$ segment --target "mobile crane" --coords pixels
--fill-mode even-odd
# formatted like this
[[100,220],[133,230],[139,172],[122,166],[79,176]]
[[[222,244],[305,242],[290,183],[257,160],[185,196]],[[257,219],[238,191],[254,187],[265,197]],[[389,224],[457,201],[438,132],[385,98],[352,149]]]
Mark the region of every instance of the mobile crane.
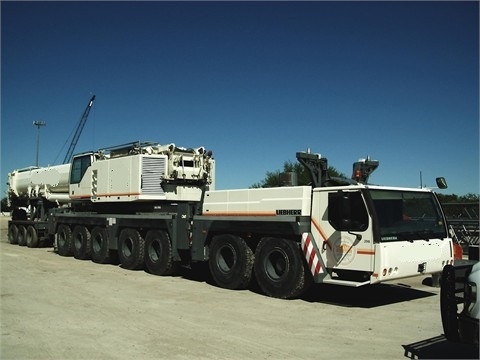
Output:
[[171,144],[135,143],[73,155],[70,167],[15,171],[9,174],[10,193],[13,199],[23,196],[41,198],[48,204],[28,217],[20,211],[9,223],[9,241],[20,245],[37,246],[39,242],[53,243],[59,255],[92,260],[98,263],[111,262],[115,257],[125,269],[145,269],[152,274],[167,275],[174,273],[181,264],[207,263],[214,282],[221,287],[231,289],[246,289],[254,277],[265,295],[280,298],[299,297],[313,283],[326,283],[356,287],[400,278],[441,272],[444,266],[453,263],[452,239],[448,235],[445,218],[435,193],[430,190],[368,185],[368,176],[379,164],[367,158],[354,164],[352,179],[329,178],[327,159],[317,154],[302,151],[296,154],[298,161],[306,167],[310,175],[312,185],[275,188],[215,190],[215,162],[211,152],[202,147],[184,148]]

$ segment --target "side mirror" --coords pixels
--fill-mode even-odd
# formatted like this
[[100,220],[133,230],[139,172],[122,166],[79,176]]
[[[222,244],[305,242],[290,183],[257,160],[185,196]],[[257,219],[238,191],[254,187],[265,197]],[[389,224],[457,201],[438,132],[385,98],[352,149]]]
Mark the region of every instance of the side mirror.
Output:
[[437,177],[436,179],[436,183],[438,187],[438,188],[442,189],[446,189],[448,186],[446,181],[444,177]]

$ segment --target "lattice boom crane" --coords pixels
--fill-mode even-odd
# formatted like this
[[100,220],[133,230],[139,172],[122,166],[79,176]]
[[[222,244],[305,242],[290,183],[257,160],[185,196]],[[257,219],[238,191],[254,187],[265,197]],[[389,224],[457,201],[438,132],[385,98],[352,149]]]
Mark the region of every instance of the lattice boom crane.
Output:
[[93,95],[89,101],[79,122],[72,140],[71,142],[68,150],[63,161],[63,165],[70,161],[80,136],[82,132],[95,99],[95,95]]

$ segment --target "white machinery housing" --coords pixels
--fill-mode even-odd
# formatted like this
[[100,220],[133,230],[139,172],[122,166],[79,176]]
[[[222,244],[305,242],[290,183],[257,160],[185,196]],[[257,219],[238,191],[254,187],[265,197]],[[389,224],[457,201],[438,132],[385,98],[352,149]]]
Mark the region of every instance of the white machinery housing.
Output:
[[163,200],[178,201],[200,201],[204,185],[208,185],[209,190],[214,187],[214,161],[211,157],[211,153],[207,153],[203,147],[194,149],[178,148],[173,144],[165,145],[146,143],[132,143],[119,147],[77,155],[73,159],[69,193],[71,200],[90,200],[94,202],[121,202]]

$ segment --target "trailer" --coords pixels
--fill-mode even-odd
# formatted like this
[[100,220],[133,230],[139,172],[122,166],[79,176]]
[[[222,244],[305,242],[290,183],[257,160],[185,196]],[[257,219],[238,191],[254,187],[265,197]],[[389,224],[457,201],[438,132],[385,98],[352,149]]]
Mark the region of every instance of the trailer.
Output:
[[[299,152],[295,156],[310,174],[311,185],[273,188],[215,190],[215,161],[212,153],[203,147],[185,148],[170,144],[137,142],[119,146],[73,155],[67,178],[58,183],[63,190],[52,197],[52,186],[25,182],[17,188],[13,187],[16,171],[8,175],[12,195],[34,199],[35,214],[46,213],[45,217],[16,218],[9,221],[9,240],[18,244],[24,227],[44,243],[53,242],[57,254],[100,263],[117,262],[125,269],[144,269],[150,273],[163,276],[174,274],[180,266],[207,264],[213,280],[217,286],[229,289],[247,289],[255,279],[265,295],[278,298],[294,298],[300,296],[314,282],[356,287],[423,274],[440,273],[445,265],[453,263],[453,245],[448,233],[444,214],[435,193],[428,189],[400,188],[368,184],[368,178],[379,163],[368,158],[354,163],[352,179],[331,178],[328,173],[328,160],[318,154]],[[47,228],[41,232],[35,222]]]

